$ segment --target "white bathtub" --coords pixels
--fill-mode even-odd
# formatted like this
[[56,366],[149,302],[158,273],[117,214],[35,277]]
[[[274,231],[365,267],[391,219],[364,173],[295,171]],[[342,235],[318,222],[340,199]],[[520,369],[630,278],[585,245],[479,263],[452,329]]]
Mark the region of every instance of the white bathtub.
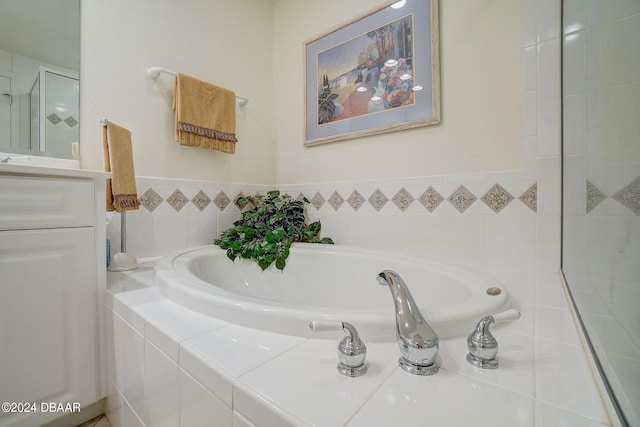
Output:
[[[394,304],[389,289],[376,281],[376,275],[384,269],[394,270],[403,278],[426,319],[439,336],[444,338],[469,334],[481,317],[511,307],[509,294],[502,284],[482,274],[457,266],[338,245],[293,244],[284,271],[276,270],[273,266],[263,272],[255,263],[244,260],[229,261],[224,251],[215,246],[209,246],[186,250],[165,258],[156,264],[155,283],[171,300],[198,312],[233,323],[259,329],[306,337],[335,336],[335,332],[314,333],[307,327],[311,320],[325,320],[348,321],[356,327],[363,339],[373,341],[395,341],[395,321]],[[502,291],[497,296],[486,293],[489,288],[498,288]]]

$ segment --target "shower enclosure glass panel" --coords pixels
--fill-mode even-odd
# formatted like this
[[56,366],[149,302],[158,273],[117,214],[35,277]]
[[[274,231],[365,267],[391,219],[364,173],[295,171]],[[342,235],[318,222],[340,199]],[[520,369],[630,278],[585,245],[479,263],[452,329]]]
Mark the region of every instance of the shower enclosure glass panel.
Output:
[[72,142],[77,142],[79,138],[79,82],[78,77],[41,67],[33,85],[30,96],[31,102],[31,149],[46,153],[47,156],[72,159]]
[[563,253],[562,268],[578,313],[600,369],[623,425],[640,427],[640,115],[640,1],[614,0],[574,1],[564,0],[563,5]]

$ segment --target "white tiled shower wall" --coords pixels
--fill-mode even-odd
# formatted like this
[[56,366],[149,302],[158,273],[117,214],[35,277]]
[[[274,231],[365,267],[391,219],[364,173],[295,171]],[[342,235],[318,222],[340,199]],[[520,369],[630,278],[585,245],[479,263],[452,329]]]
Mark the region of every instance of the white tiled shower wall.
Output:
[[[461,175],[434,176],[350,182],[280,185],[278,189],[296,196],[302,193],[311,200],[318,192],[327,202],[335,191],[346,201],[336,211],[328,202],[317,208],[309,204],[308,212],[311,219],[319,218],[323,224],[323,234],[342,244],[372,247],[415,256],[425,256],[492,270],[558,272],[560,263],[560,108],[560,0],[523,0],[523,92],[524,114],[523,121],[524,169],[519,171]],[[211,243],[214,237],[240,216],[233,202],[222,211],[212,202],[201,211],[191,201],[178,210],[166,201],[178,188],[189,201],[201,190],[212,200],[222,191],[233,201],[240,192],[247,194],[268,190],[270,186],[138,177],[137,181],[139,197],[151,187],[163,200],[152,212],[144,207],[127,215],[127,250],[140,258],[164,255],[178,249]],[[445,200],[431,213],[418,202],[419,197],[430,186],[446,199],[461,185],[465,186],[477,199],[463,214]],[[497,183],[514,197],[498,214],[479,199]],[[389,200],[379,211],[367,200],[357,211],[346,200],[356,189],[366,201],[378,188]],[[110,214],[107,235],[111,242],[112,254],[119,246],[119,216]],[[415,200],[402,212],[391,199],[403,187]],[[537,185],[537,207],[536,212],[518,199],[533,184]]]

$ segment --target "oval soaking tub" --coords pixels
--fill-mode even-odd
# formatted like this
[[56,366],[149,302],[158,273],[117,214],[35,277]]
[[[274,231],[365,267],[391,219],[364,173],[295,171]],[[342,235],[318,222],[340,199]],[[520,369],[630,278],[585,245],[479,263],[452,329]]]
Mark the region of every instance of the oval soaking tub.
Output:
[[335,336],[335,332],[313,333],[308,326],[311,320],[348,321],[354,325],[365,340],[382,341],[395,341],[395,318],[394,305],[389,289],[378,284],[375,276],[384,269],[394,270],[403,278],[425,318],[441,338],[468,335],[483,316],[495,313],[510,307],[509,294],[500,283],[480,273],[452,265],[339,245],[293,244],[284,271],[277,270],[272,266],[263,272],[254,262],[238,259],[234,262],[228,259],[225,252],[216,246],[207,246],[182,251],[159,261],[155,268],[156,285],[172,300],[195,311],[229,322],[254,328],[307,337]]

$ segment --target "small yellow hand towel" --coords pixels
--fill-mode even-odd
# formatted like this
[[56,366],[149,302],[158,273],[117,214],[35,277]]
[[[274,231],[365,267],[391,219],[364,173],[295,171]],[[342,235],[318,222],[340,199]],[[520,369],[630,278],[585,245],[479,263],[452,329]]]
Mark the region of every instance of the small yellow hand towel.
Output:
[[235,147],[237,140],[235,132],[236,126],[236,115],[235,92],[225,89],[178,72],[176,77],[173,104],[173,108],[175,112],[176,130],[176,140],[182,145],[192,146],[216,150],[231,154],[235,153]]
[[106,194],[106,210],[120,212],[124,210],[137,210],[139,206],[139,201],[137,195],[133,158],[131,136],[131,132],[127,129],[121,127],[110,122],[105,126],[103,126],[103,161],[105,171],[112,172],[112,178],[107,180]]

